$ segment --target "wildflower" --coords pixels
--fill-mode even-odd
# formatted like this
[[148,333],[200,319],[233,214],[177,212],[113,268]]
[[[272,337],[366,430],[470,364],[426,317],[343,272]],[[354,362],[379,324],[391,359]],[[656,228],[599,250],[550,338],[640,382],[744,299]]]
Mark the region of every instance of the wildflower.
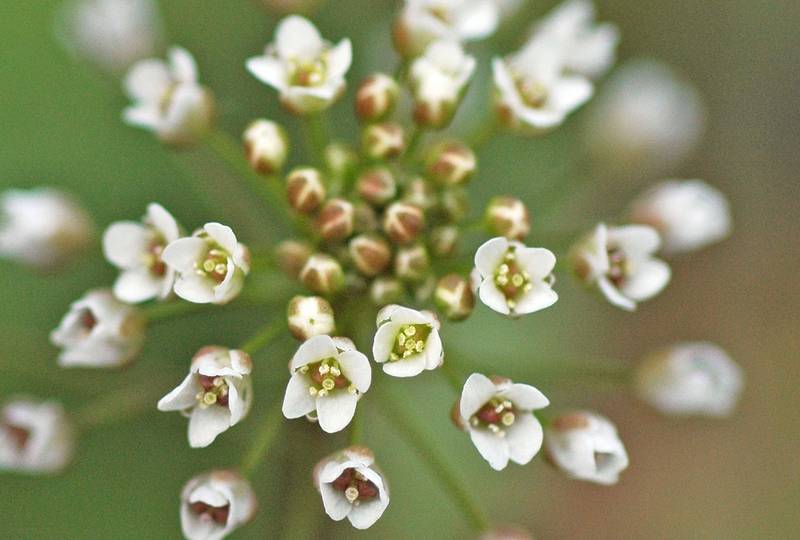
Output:
[[75,430],[60,404],[50,401],[39,401],[31,398],[21,397],[7,401],[0,411],[0,469],[30,473],[51,473],[60,471],[70,462],[74,454],[75,438]]
[[549,401],[539,390],[532,386],[513,382],[509,379],[501,378],[490,378],[478,373],[473,373],[464,384],[458,407],[458,422],[463,429],[468,432],[479,453],[495,470],[503,470],[510,460],[523,466],[531,461],[541,447],[543,435],[542,426],[531,411],[549,406]]
[[280,171],[285,163],[289,152],[289,140],[285,130],[282,126],[272,121],[264,119],[254,120],[243,133],[243,139],[246,156],[253,169],[260,174],[269,175]]
[[317,335],[301,344],[288,366],[291,374],[283,404],[283,413],[286,418],[292,419],[316,413],[321,428],[328,433],[335,433],[345,428],[353,418],[358,400],[369,389],[371,382],[371,370],[368,359],[356,349],[350,340],[345,338],[332,338],[326,335]]
[[307,340],[314,336],[333,333],[335,329],[334,311],[329,302],[321,297],[306,297],[297,295],[289,302],[287,311],[288,327],[293,336],[302,341]]
[[436,369],[442,364],[444,354],[439,331],[440,323],[431,312],[417,311],[397,305],[388,305],[380,311],[377,318],[377,329],[373,343],[373,357],[375,362],[383,364],[383,371],[389,375],[400,377],[409,377],[417,375],[423,371]]
[[476,62],[474,58],[465,54],[459,43],[447,41],[436,41],[429,45],[424,54],[413,62],[410,69],[410,82],[415,101],[414,108],[414,120],[422,126],[441,129],[449,123],[462,97],[467,84],[475,70]]
[[191,362],[190,372],[180,384],[158,402],[158,409],[162,411],[179,411],[189,418],[188,437],[190,446],[194,448],[205,447],[211,444],[218,435],[237,424],[246,417],[252,404],[251,359],[244,351],[228,349],[216,346],[209,346],[201,349],[196,353]]
[[194,477],[184,487],[181,494],[181,524],[183,535],[189,540],[221,540],[236,529],[252,520],[257,510],[256,496],[248,481],[233,470],[215,470]]

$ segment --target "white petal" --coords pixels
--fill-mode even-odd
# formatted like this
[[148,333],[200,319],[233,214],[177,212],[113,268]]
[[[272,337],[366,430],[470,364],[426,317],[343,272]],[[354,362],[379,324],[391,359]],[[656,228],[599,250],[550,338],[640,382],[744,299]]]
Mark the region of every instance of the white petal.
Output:
[[215,282],[209,278],[189,274],[189,275],[177,278],[174,287],[174,291],[178,296],[187,301],[200,304],[211,303],[215,301],[215,297],[213,289]]
[[230,254],[233,254],[236,250],[238,245],[238,241],[232,229],[229,227],[219,223],[213,222],[204,224],[204,229],[212,239]]
[[508,388],[499,393],[514,403],[517,408],[526,411],[536,410],[549,406],[549,399],[540,391],[535,387],[526,384],[514,383]]
[[344,77],[351,65],[352,61],[352,46],[349,39],[344,39],[328,51],[327,62],[327,74],[329,78],[339,78]]
[[343,375],[362,393],[367,392],[371,384],[371,367],[369,361],[365,355],[355,350],[350,350],[340,354],[337,359],[340,364]]
[[558,294],[548,285],[544,283],[540,283],[533,286],[533,288],[518,299],[517,304],[514,309],[515,314],[521,315],[535,312],[551,306],[558,300]]
[[622,294],[605,276],[600,276],[597,281],[598,287],[606,298],[614,305],[628,311],[634,311],[636,308],[636,303]]
[[194,237],[189,237],[176,240],[167,245],[162,254],[162,260],[177,271],[181,273],[192,273],[195,269],[194,265],[202,259],[206,254],[208,250],[208,245],[206,241],[200,238]]
[[157,203],[150,203],[147,208],[147,219],[152,226],[163,236],[167,243],[171,242],[178,239],[180,235],[180,228],[174,217],[162,206]]
[[366,529],[373,525],[382,515],[388,506],[388,500],[383,500],[376,498],[367,502],[363,502],[358,506],[353,506],[348,516],[349,521],[354,528],[361,530]]
[[316,403],[319,425],[326,433],[334,433],[342,430],[349,424],[355,413],[358,397],[345,390],[339,390],[323,397],[317,397]]
[[509,458],[509,451],[508,444],[504,437],[500,437],[488,431],[472,429],[470,432],[470,436],[473,443],[482,457],[488,462],[493,469],[498,470],[502,470],[507,466]]
[[213,405],[206,408],[197,407],[193,409],[189,421],[188,437],[191,448],[201,448],[210,445],[216,438],[220,434],[230,427],[230,411],[225,407]]
[[284,91],[287,87],[287,76],[286,71],[282,63],[275,58],[269,57],[254,57],[247,61],[246,66],[249,72],[259,80],[280,91]]
[[214,302],[218,304],[224,304],[234,299],[241,291],[244,285],[244,273],[234,265],[233,261],[229,258],[227,262],[227,271],[224,280],[213,288],[214,298]]
[[663,261],[656,259],[650,259],[645,261],[640,262],[633,274],[627,276],[621,288],[624,294],[636,301],[645,300],[654,296],[664,289],[670,280],[671,272],[669,265]]
[[139,303],[157,297],[161,293],[163,286],[163,278],[155,275],[146,268],[140,268],[125,271],[120,274],[116,280],[113,287],[113,292],[116,297],[121,300],[128,303]]
[[502,314],[508,315],[510,311],[506,297],[498,288],[492,278],[486,278],[481,284],[479,288],[479,296],[482,302],[488,307]]
[[193,407],[197,402],[196,394],[203,389],[194,373],[190,373],[181,383],[181,384],[159,400],[157,407],[162,411],[178,411],[187,409]]
[[506,437],[510,459],[520,465],[524,465],[531,461],[540,449],[543,441],[543,432],[541,424],[532,414],[525,413],[517,416],[513,425],[506,430]]
[[590,99],[593,93],[593,85],[589,80],[579,76],[567,76],[561,78],[554,86],[551,91],[550,106],[557,111],[562,111],[567,113],[571,112],[585,103]]
[[110,225],[103,234],[103,249],[106,259],[118,268],[127,269],[134,268],[141,265],[143,255],[147,250],[153,234],[147,228],[136,222],[117,222]]
[[179,47],[174,47],[169,50],[168,54],[173,76],[177,81],[187,83],[193,83],[197,81],[197,68],[196,63],[193,57],[186,49]]
[[509,241],[502,237],[496,237],[486,242],[477,249],[474,261],[476,267],[484,278],[492,277],[501,263],[510,245]]
[[309,382],[306,377],[300,374],[293,374],[290,379],[286,391],[282,407],[282,411],[285,417],[289,419],[299,418],[306,415],[315,410],[316,406],[315,398],[309,394]]
[[301,367],[308,364],[318,362],[327,358],[336,358],[339,353],[332,338],[326,335],[319,335],[311,338],[302,343],[291,360],[289,368],[292,372]]
[[552,272],[556,263],[556,257],[550,250],[543,248],[530,248],[524,247],[515,249],[515,254],[518,264],[526,270],[530,275],[532,280],[538,281],[547,278]]
[[443,348],[441,338],[437,330],[433,330],[427,340],[425,348],[426,369],[431,370],[438,368],[442,364],[443,358]]
[[282,59],[314,60],[322,54],[324,43],[316,27],[309,20],[299,16],[289,16],[280,21],[276,30],[275,43],[278,54]]
[[171,83],[172,79],[166,64],[160,60],[152,59],[148,59],[136,63],[127,74],[124,81],[124,87],[129,97],[136,101],[151,103],[157,103],[161,98]]
[[473,2],[467,6],[459,7],[455,7],[457,19],[456,20],[456,29],[460,37],[465,40],[477,40],[491,35],[496,29],[498,25],[500,17],[500,13],[498,4],[495,0]]
[[394,346],[394,342],[402,325],[396,324],[392,322],[382,324],[377,330],[373,342],[373,358],[375,362],[380,363],[388,361],[392,350]]
[[467,420],[474,414],[497,393],[497,389],[493,382],[483,374],[477,373],[472,373],[465,383],[461,395],[459,408],[462,419]]
[[636,256],[640,254],[651,254],[658,250],[661,242],[658,232],[650,226],[642,225],[629,225],[622,227],[612,227],[608,228],[608,242],[621,248],[624,252],[630,256]]
[[330,483],[322,483],[320,486],[320,491],[322,498],[325,511],[330,518],[335,521],[339,521],[345,518],[351,510],[352,506],[347,500],[342,492],[338,491]]
[[151,130],[156,130],[160,129],[162,122],[160,112],[156,107],[148,105],[136,105],[124,109],[123,114],[123,121],[129,125],[140,127]]
[[431,324],[433,318],[428,314],[402,306],[397,306],[391,313],[391,322],[400,325],[417,324]]
[[410,356],[408,358],[387,362],[383,364],[383,370],[386,374],[397,377],[410,377],[418,375],[425,370],[426,364],[426,356],[421,353]]

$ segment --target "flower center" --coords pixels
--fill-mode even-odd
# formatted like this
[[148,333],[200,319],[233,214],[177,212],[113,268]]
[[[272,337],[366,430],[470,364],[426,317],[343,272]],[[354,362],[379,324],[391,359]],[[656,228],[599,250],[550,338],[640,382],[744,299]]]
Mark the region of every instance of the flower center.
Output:
[[6,436],[10,438],[18,452],[22,452],[24,449],[30,437],[31,433],[29,430],[10,423],[6,421],[0,422],[0,429],[5,432]]
[[324,83],[327,77],[327,56],[324,52],[323,55],[315,60],[289,60],[289,81],[291,86],[313,87],[318,86]]
[[162,254],[165,247],[165,243],[163,239],[159,237],[152,240],[143,256],[143,263],[153,275],[161,277],[165,275],[167,268],[162,259]]
[[202,519],[213,521],[219,525],[223,526],[227,524],[230,509],[230,505],[219,506],[212,506],[200,501],[189,504],[190,508],[193,513]]
[[352,504],[358,505],[362,501],[369,501],[378,495],[378,489],[375,484],[353,468],[346,468],[339,477],[332,482],[333,487],[337,490],[344,493],[347,500]]
[[218,283],[223,282],[227,274],[227,264],[228,254],[224,250],[217,248],[211,248],[208,252],[205,258],[201,263],[195,262],[195,270],[198,275],[209,278]]
[[486,403],[469,419],[471,426],[485,428],[492,432],[499,437],[505,437],[505,430],[515,423],[517,412],[512,402],[508,400],[495,397]]
[[85,309],[81,314],[80,319],[80,323],[83,328],[87,334],[91,332],[98,323],[98,320],[90,309]]
[[395,339],[394,346],[390,355],[390,360],[394,361],[410,357],[412,355],[423,352],[425,350],[427,339],[430,334],[432,329],[429,325],[417,324],[403,326]]
[[335,390],[346,388],[349,393],[354,394],[357,392],[355,385],[351,384],[348,378],[343,375],[341,368],[337,360],[333,358],[328,358],[319,362],[302,366],[297,370],[302,374],[307,375],[311,383],[308,388],[311,396],[325,397]]
[[620,287],[623,283],[628,273],[628,262],[625,254],[621,249],[613,248],[608,250],[608,255],[610,267],[607,273],[608,278],[616,287]]
[[158,104],[158,108],[161,116],[167,116],[173,100],[173,96],[180,83],[175,82],[171,82],[167,87],[162,94],[159,100]]
[[520,77],[516,82],[517,89],[520,95],[528,106],[538,109],[544,107],[549,97],[549,91],[543,84],[538,81]]
[[227,383],[222,377],[216,376],[209,376],[198,374],[198,381],[204,389],[196,395],[200,408],[205,408],[216,404],[220,406],[227,407],[229,402],[229,388]]
[[516,305],[519,297],[531,290],[532,286],[531,282],[530,275],[518,265],[513,248],[510,248],[507,252],[502,263],[498,266],[494,277],[494,281],[496,285],[506,298],[509,308],[513,309]]

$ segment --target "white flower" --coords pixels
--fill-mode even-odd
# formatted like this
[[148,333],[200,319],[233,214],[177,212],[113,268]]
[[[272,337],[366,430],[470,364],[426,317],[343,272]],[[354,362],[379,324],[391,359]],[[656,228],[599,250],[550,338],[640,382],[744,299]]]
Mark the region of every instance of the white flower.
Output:
[[257,509],[256,496],[248,481],[232,470],[215,470],[192,478],[184,487],[181,494],[181,523],[183,535],[189,540],[219,540],[227,536],[239,527],[253,519]]
[[553,305],[558,299],[557,293],[552,290],[553,279],[552,274],[556,261],[555,254],[544,248],[529,248],[519,242],[500,237],[496,237],[482,244],[475,254],[475,271],[470,277],[482,302],[493,310],[506,315],[517,316],[535,312]]
[[371,368],[367,357],[356,350],[351,341],[345,338],[332,338],[326,335],[317,335],[306,341],[298,348],[289,365],[291,377],[286,390],[282,408],[285,418],[292,419],[316,413],[320,426],[326,433],[335,433],[345,428],[353,418],[358,400],[369,389],[371,382]]
[[479,373],[473,373],[464,384],[458,408],[460,424],[469,434],[480,455],[496,470],[503,470],[510,460],[521,465],[528,464],[541,448],[543,435],[542,426],[531,411],[549,406],[549,401],[539,390],[532,386],[513,382],[509,379],[497,378],[491,379]]
[[252,122],[244,132],[243,139],[246,155],[253,169],[262,174],[269,175],[281,170],[287,158],[289,150],[289,139],[283,127],[272,121],[264,119],[260,119]]
[[651,256],[659,249],[660,239],[656,230],[648,226],[640,225],[632,225],[617,227],[609,227],[601,223],[571,251],[571,257],[575,273],[585,284],[597,286],[606,298],[613,304],[623,309],[631,311],[635,310],[637,302],[651,298],[660,292],[669,282],[671,275],[670,267],[663,261]]
[[373,525],[381,516],[389,504],[389,487],[382,473],[374,464],[374,455],[369,449],[362,447],[350,447],[325,458],[315,466],[313,476],[315,485],[322,497],[324,508],[329,517],[336,521],[341,521],[346,517],[356,529],[366,529]]
[[196,142],[210,130],[214,114],[214,101],[210,92],[198,83],[196,62],[189,52],[182,48],[175,47],[169,50],[168,63],[159,59],[148,59],[137,62],[130,70],[124,79],[124,89],[134,103],[123,111],[123,118],[126,123],[152,131],[163,141],[170,144],[190,144]]
[[617,484],[620,471],[627,468],[629,462],[627,453],[623,444],[619,438],[615,426],[606,418],[593,412],[579,411],[561,415],[552,421],[545,434],[545,445],[548,456],[553,463],[573,478],[606,485]]
[[252,362],[248,354],[243,351],[214,346],[201,348],[192,359],[189,375],[179,385],[158,402],[158,409],[162,411],[180,411],[189,418],[188,435],[190,446],[196,448],[209,446],[219,435],[245,418],[249,411],[253,399],[251,378]]
[[377,317],[377,328],[373,344],[373,357],[375,362],[384,364],[383,371],[389,375],[400,377],[416,376],[423,371],[436,369],[442,364],[444,355],[442,343],[439,333],[440,323],[431,312],[414,310],[396,305],[388,305],[380,310]]
[[70,309],[50,336],[51,343],[63,349],[58,358],[58,364],[63,367],[89,367],[110,368],[123,366],[132,360],[140,351],[144,342],[146,321],[143,315],[137,308],[121,302],[114,297],[109,289],[95,289],[86,293],[83,297],[71,304]]
[[212,222],[195,232],[193,236],[176,240],[166,246],[162,254],[163,261],[177,273],[173,291],[180,297],[190,302],[224,304],[234,299],[240,293],[250,269],[250,258],[248,249],[244,245],[239,243],[231,228],[221,224]]
[[33,473],[45,473],[56,472],[64,468],[72,459],[75,443],[75,430],[60,404],[51,401],[45,402],[23,397],[8,401],[0,412],[0,469]]
[[156,3],[152,0],[75,0],[66,3],[59,15],[56,29],[66,46],[77,54],[81,55],[108,71],[117,72],[123,71],[136,61],[156,53],[162,41],[163,30]]
[[410,69],[410,81],[415,101],[414,117],[417,122],[425,126],[443,127],[449,122],[460,101],[467,83],[475,70],[476,62],[472,56],[466,55],[458,43],[449,41],[436,41],[427,47],[425,54],[414,61]]
[[161,258],[165,246],[180,238],[180,228],[173,216],[159,204],[151,203],[147,208],[147,215],[143,218],[142,223],[127,221],[113,223],[106,230],[103,237],[103,249],[107,259],[122,271],[114,284],[113,291],[115,296],[125,302],[133,303],[142,302],[156,297],[164,299],[172,292],[175,274],[173,269],[168,267]]
[[335,322],[333,309],[329,302],[323,298],[316,296],[298,296],[292,298],[287,307],[287,317],[289,330],[297,339],[306,340],[318,335],[330,334],[335,331]]
[[412,57],[421,54],[430,43],[437,40],[469,41],[483,39],[494,33],[498,25],[500,17],[500,9],[497,0],[406,0],[404,8],[396,20],[393,31],[395,45],[402,55]]
[[328,108],[343,92],[345,85],[344,77],[350,67],[352,59],[351,43],[349,39],[344,39],[334,46],[323,39],[314,25],[305,18],[294,15],[282,19],[276,29],[275,42],[267,46],[264,55],[248,59],[246,67],[258,79],[276,89],[279,93],[282,104],[294,113],[301,114],[315,113]]
[[94,236],[94,226],[88,215],[70,196],[57,190],[49,188],[38,188],[30,190],[11,189],[0,194],[0,256],[5,256],[35,267],[47,269],[58,265],[85,249]]
[[677,168],[696,147],[704,130],[706,111],[698,92],[690,83],[682,79],[668,66],[653,60],[636,60],[626,64],[615,72],[589,112],[587,136],[589,146],[593,153],[613,163],[622,163],[640,172],[643,166],[659,171],[669,172]]
[[649,225],[659,231],[663,240],[665,253],[678,253],[696,250],[723,239],[730,233],[731,225],[730,209],[727,200],[721,192],[700,180],[667,180],[656,185],[642,194],[633,202],[630,213],[632,222]]
[[648,356],[636,370],[635,383],[638,395],[644,400],[665,414],[686,415],[700,415],[720,417],[729,415],[735,407],[743,386],[743,375],[741,370],[724,351],[714,344],[703,342],[691,342],[678,344],[658,351]]

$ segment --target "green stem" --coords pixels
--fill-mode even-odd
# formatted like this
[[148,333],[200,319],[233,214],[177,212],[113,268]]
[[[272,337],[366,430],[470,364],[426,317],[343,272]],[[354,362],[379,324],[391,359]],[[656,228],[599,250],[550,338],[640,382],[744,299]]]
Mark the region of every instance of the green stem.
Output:
[[328,137],[328,130],[326,120],[324,113],[319,113],[315,114],[310,114],[304,117],[304,124],[308,153],[321,165],[325,163],[324,152]]
[[453,366],[451,361],[446,360],[442,365],[440,370],[456,393],[459,394],[462,392],[463,386],[466,379],[461,376],[457,371],[457,369]]
[[250,477],[256,472],[257,468],[273,444],[280,430],[282,422],[281,402],[278,402],[264,415],[261,421],[260,428],[255,437],[251,445],[243,457],[240,466],[241,473],[246,477]]
[[422,140],[425,134],[425,129],[415,124],[411,131],[411,132],[405,152],[405,160],[410,163],[414,160],[414,155]]
[[196,312],[201,311],[210,307],[208,304],[198,304],[176,300],[168,302],[154,304],[141,308],[148,322],[158,321]]
[[473,133],[466,137],[467,142],[473,151],[477,152],[482,147],[496,134],[497,128],[498,126],[496,118],[492,111],[491,116],[492,117],[485,120],[477,127]]
[[357,410],[351,422],[349,433],[349,442],[351,446],[357,445],[361,444],[363,436],[363,426],[364,422],[363,413],[359,414]]
[[267,345],[285,329],[283,319],[279,317],[264,326],[243,344],[238,348],[251,356]]
[[131,386],[109,393],[94,400],[75,413],[74,419],[79,429],[83,431],[98,427],[128,418],[133,415],[151,408],[155,411],[155,405],[154,401],[156,397],[151,395],[153,387],[151,382],[146,386]]

